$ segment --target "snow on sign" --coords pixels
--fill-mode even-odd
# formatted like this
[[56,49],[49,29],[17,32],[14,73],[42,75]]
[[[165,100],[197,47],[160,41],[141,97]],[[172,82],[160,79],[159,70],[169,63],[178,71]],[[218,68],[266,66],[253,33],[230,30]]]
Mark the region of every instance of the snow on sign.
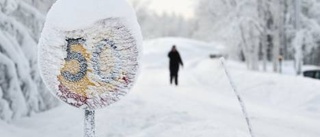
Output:
[[39,59],[42,78],[50,90],[63,101],[75,107],[92,110],[105,107],[119,100],[119,98],[127,93],[134,82],[138,68],[138,63],[139,47],[142,42],[142,38],[140,30],[134,11],[125,0],[58,0],[52,7],[47,16],[46,22],[39,42]]

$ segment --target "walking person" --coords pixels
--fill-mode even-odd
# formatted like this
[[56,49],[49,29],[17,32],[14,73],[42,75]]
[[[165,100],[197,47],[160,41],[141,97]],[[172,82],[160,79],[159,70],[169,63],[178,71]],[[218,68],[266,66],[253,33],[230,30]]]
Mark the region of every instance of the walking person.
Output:
[[182,67],[183,65],[183,63],[180,55],[178,51],[177,50],[175,45],[173,45],[171,50],[168,55],[170,61],[169,61],[170,77],[170,84],[172,84],[173,80],[175,81],[175,85],[178,86],[178,73],[180,64]]

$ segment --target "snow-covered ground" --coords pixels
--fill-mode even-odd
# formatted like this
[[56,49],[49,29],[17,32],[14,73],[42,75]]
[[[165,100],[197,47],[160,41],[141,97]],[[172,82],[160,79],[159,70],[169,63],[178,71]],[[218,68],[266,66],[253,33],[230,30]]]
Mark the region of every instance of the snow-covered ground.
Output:
[[[220,47],[190,40],[173,38],[146,41],[144,45],[144,55],[142,59],[143,64],[139,78],[132,92],[120,101],[103,110],[98,110],[96,114],[96,129],[97,137],[215,137],[249,137],[245,121],[236,98],[229,85],[219,60],[209,59],[209,54],[217,52]],[[264,73],[248,71],[243,64],[232,61],[227,61],[228,66],[248,109],[256,137],[320,137],[320,131],[320,85],[320,81],[287,75],[280,75],[272,73]],[[14,121],[10,124],[0,122],[0,137],[76,137],[83,136],[83,111],[64,104],[50,111]],[[169,84],[168,60],[167,53],[173,44],[177,45],[185,65],[180,72],[180,85],[177,87]]]

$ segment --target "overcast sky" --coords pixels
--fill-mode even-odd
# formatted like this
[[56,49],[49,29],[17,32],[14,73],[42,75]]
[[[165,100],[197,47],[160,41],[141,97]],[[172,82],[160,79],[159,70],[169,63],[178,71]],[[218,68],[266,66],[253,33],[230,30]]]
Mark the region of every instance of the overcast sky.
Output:
[[182,15],[188,18],[193,17],[194,9],[197,0],[140,0],[143,1],[150,1],[150,5],[148,7],[153,10],[155,10],[157,13],[161,14],[165,12],[170,13],[174,13]]

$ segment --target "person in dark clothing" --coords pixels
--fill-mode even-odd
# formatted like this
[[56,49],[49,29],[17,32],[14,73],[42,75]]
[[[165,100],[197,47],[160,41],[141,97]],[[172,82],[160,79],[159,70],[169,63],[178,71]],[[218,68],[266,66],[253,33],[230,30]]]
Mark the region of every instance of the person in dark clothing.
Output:
[[168,56],[170,60],[169,64],[170,74],[170,84],[172,84],[173,79],[175,80],[175,84],[178,85],[178,73],[180,64],[182,67],[183,65],[183,63],[179,53],[177,50],[175,45],[173,45],[171,50],[168,54]]

